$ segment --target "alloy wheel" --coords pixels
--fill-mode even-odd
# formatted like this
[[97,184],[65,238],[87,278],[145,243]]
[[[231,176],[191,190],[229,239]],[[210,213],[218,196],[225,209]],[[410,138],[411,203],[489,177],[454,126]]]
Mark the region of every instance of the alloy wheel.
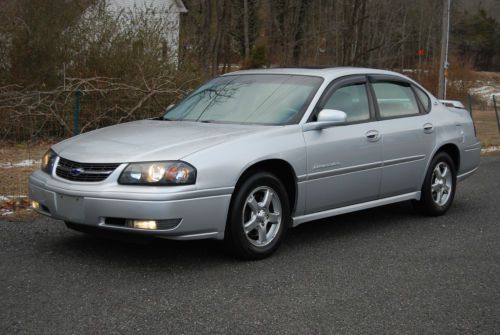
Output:
[[448,201],[450,197],[453,185],[453,181],[452,174],[450,167],[444,162],[439,162],[435,167],[433,173],[431,181],[431,190],[432,198],[435,203],[440,206],[444,206]]
[[254,246],[261,247],[268,245],[273,241],[277,234],[282,223],[282,208],[278,193],[268,186],[261,186],[254,189],[247,198],[243,207],[242,220],[244,233],[249,242]]

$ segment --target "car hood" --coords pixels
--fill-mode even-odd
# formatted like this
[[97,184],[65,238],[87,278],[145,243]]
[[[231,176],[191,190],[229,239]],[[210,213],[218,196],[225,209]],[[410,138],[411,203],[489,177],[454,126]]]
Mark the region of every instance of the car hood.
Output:
[[53,146],[57,154],[67,159],[84,163],[121,163],[143,161],[166,160],[177,160],[202,149],[251,133],[267,129],[271,126],[222,124],[180,121],[143,120],[116,125],[96,130],[68,139]]

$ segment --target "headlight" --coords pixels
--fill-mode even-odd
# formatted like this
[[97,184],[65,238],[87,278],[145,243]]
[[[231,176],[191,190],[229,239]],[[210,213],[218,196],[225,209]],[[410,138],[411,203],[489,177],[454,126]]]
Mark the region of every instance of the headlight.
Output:
[[45,173],[52,174],[53,169],[55,161],[57,157],[57,155],[53,150],[49,149],[44,155],[42,159],[41,167],[42,171],[47,172]]
[[118,181],[120,184],[133,185],[185,185],[194,184],[196,180],[196,169],[187,163],[179,161],[168,161],[164,162],[131,163],[123,171]]

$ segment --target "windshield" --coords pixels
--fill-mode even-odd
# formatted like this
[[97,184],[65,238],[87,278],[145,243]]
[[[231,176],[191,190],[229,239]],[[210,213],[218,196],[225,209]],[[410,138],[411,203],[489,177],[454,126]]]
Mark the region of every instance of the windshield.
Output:
[[260,75],[233,75],[218,77],[201,86],[163,116],[164,120],[180,120],[206,122],[217,122],[280,125],[297,122],[308,103],[312,98],[323,80],[318,77],[290,75],[278,75],[262,74]]

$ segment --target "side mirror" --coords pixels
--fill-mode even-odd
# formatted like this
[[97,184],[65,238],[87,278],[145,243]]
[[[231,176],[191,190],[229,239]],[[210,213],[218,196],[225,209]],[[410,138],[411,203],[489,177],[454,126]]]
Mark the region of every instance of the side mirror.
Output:
[[316,122],[307,123],[303,125],[303,131],[319,130],[333,126],[342,123],[346,122],[347,116],[345,112],[338,110],[328,109],[324,109],[319,112]]

